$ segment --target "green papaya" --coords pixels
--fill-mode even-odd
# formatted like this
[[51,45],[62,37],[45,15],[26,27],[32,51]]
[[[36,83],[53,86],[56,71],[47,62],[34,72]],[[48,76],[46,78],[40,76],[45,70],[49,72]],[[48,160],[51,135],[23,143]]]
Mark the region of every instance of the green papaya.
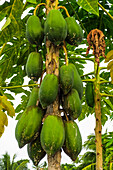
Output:
[[42,159],[43,159],[46,154],[46,153],[43,149],[41,145],[40,139],[40,135],[36,138],[37,139],[33,141],[29,143],[28,142],[27,149],[27,150],[29,157],[32,161],[35,166],[37,166]]
[[50,115],[45,118],[44,123],[42,127],[41,132],[40,139],[42,147],[45,151],[47,154],[52,156],[55,155],[55,154],[62,146],[64,142],[65,138],[65,134],[64,125],[62,120],[61,117],[54,115]]
[[37,101],[39,98],[39,87],[33,87],[32,91],[29,98],[27,105],[27,107],[32,106],[36,106]]
[[92,82],[88,82],[86,85],[85,94],[86,101],[88,106],[93,107],[94,107],[94,87]]
[[53,43],[58,44],[65,40],[65,39],[67,35],[67,26],[66,22],[61,13],[61,12],[55,9],[54,9],[50,10],[50,11],[47,16],[47,18],[44,25],[44,32],[46,36],[46,38],[52,42]]
[[19,148],[21,148],[26,144],[30,142],[35,138],[39,131],[41,126],[43,116],[44,112],[41,108],[34,106],[29,106],[24,112],[18,121],[15,129],[15,135],[16,139],[18,142]]
[[65,129],[65,141],[63,147],[64,152],[65,152],[74,162],[81,151],[82,147],[82,138],[78,127],[76,123],[77,122],[69,121],[65,121],[64,125]]
[[72,68],[74,72],[74,79],[73,88],[77,90],[79,94],[80,100],[82,98],[83,94],[83,84],[78,72],[75,65],[71,63],[69,64],[70,70]]
[[40,19],[38,17],[33,15],[34,16],[30,16],[27,21],[26,28],[26,36],[30,43],[33,44],[40,45],[42,42],[44,38],[44,33],[43,29],[41,25]]
[[78,23],[77,25],[77,23],[73,17],[68,17],[64,20],[66,20],[67,26],[67,35],[66,40],[69,44],[78,46],[81,42],[83,38],[83,33],[82,29]]
[[39,91],[39,100],[41,104],[43,109],[44,109],[49,105],[54,102],[55,98],[56,99],[58,92],[58,79],[56,75],[52,74],[47,74],[42,81]]
[[74,73],[73,69],[68,66],[70,65],[64,65],[60,67],[59,75],[60,85],[60,86],[62,90],[64,95],[65,95],[72,89],[74,81]]
[[71,92],[69,92],[65,97],[64,95],[63,102],[63,107],[67,114],[69,114],[73,119],[77,119],[79,116],[82,110],[82,107],[78,92],[77,91],[76,89],[72,89]]
[[41,54],[36,52],[31,52],[28,57],[26,65],[26,72],[28,76],[29,77],[35,81],[37,81],[40,76],[41,76],[43,68],[43,62]]

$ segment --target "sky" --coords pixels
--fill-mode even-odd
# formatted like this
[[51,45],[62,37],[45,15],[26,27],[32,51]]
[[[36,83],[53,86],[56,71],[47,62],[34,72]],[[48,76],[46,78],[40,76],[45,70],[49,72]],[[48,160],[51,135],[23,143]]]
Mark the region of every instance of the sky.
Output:
[[[11,160],[14,154],[18,155],[17,156],[17,157],[15,160],[15,161],[21,159],[29,159],[27,152],[27,148],[25,145],[23,148],[19,149],[18,144],[15,138],[15,129],[17,121],[16,122],[15,117],[11,118],[8,115],[8,127],[5,128],[5,132],[4,133],[0,139],[0,159],[4,153],[5,155],[5,152],[9,152],[7,153],[11,156]],[[80,130],[82,138],[82,142],[84,143],[87,139],[87,136],[94,132],[95,124],[95,119],[94,115],[90,115],[90,116],[79,122],[77,119],[76,122]],[[113,122],[109,120],[108,120],[105,125],[102,129],[102,133],[106,133],[105,132],[107,128],[108,132],[113,130]],[[87,74],[89,72],[93,71],[93,69],[94,67],[92,62],[90,61],[88,61],[86,66],[84,69],[85,74]],[[62,156],[61,163],[72,163],[71,159],[63,152],[62,151]],[[14,108],[16,108],[16,107],[21,101],[20,95],[16,95],[15,98],[14,104]],[[28,165],[29,169],[30,168],[31,170],[33,165],[31,161]],[[47,161],[47,157],[45,157],[40,163],[40,164],[44,162],[42,161]],[[5,21],[4,21],[0,23],[0,30],[2,26]],[[100,66],[106,66],[106,65],[103,61]],[[26,83],[27,85],[28,79],[26,76],[25,83],[26,81],[25,85]],[[0,3],[0,5],[5,1],[3,0],[1,0]],[[80,154],[83,154],[84,152],[84,150],[82,150]]]

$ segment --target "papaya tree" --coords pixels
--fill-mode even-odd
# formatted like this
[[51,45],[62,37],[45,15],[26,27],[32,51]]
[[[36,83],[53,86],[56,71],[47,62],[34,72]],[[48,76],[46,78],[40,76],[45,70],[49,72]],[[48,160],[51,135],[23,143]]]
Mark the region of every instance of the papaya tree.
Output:
[[[41,160],[47,153],[48,165],[48,169],[60,169],[61,155],[62,149],[74,162],[82,149],[82,137],[75,119],[82,120],[90,114],[95,114],[96,125],[95,129],[96,141],[96,170],[103,170],[102,147],[102,127],[108,119],[109,116],[112,120],[113,102],[113,88],[112,84],[113,80],[113,53],[112,49],[113,23],[112,10],[113,4],[112,0],[106,1],[88,1],[48,0],[44,1],[28,0],[25,2],[21,0],[12,0],[9,2],[4,2],[0,8],[1,9],[0,22],[6,17],[6,21],[1,30],[0,35],[0,54],[1,58],[0,63],[0,101],[1,105],[0,113],[2,118],[0,121],[0,136],[4,133],[4,128],[8,123],[8,119],[5,110],[7,114],[12,117],[18,112],[17,118],[18,122],[15,131],[15,136],[19,146],[21,148],[27,145],[28,155],[36,167]],[[13,102],[9,102],[14,99],[10,92],[17,94],[21,94],[22,101],[18,105],[14,112]],[[84,73],[83,69],[88,60],[94,63],[94,71],[86,74]],[[102,61],[109,62],[108,67],[101,67]],[[26,75],[29,77],[29,84],[24,84]],[[29,87],[28,91],[24,87]],[[90,53],[90,49],[92,49],[92,53]],[[104,71],[107,69],[111,71]],[[28,10],[27,14],[24,13]]]

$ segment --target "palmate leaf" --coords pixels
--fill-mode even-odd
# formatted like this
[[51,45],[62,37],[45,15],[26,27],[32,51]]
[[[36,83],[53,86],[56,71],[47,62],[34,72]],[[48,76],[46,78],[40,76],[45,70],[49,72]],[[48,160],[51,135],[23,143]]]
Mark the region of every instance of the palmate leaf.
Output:
[[80,6],[87,11],[96,15],[99,16],[98,2],[98,0],[78,0],[77,2],[79,6]]
[[[21,29],[21,16],[23,8],[23,4],[22,0],[14,0],[13,4],[12,4],[10,13],[8,19],[8,20],[12,21],[11,22],[7,24],[5,23],[6,25],[2,31],[0,33],[0,41],[1,39],[0,43],[1,45],[11,40],[12,37],[15,36],[19,38],[20,37]],[[7,20],[6,22],[8,22]]]
[[15,111],[11,103],[9,102],[11,101],[8,101],[6,96],[0,96],[0,104],[2,109],[6,110],[8,115],[11,117],[15,116]]
[[107,69],[110,70],[111,81],[113,84],[113,50],[112,50],[108,52],[105,60],[105,64],[107,62],[109,62],[107,66]]
[[4,126],[7,126],[8,124],[8,120],[7,116],[3,111],[3,110],[7,111],[7,114],[11,117],[15,116],[15,111],[11,103],[8,101],[6,96],[0,96],[0,138],[4,132]]

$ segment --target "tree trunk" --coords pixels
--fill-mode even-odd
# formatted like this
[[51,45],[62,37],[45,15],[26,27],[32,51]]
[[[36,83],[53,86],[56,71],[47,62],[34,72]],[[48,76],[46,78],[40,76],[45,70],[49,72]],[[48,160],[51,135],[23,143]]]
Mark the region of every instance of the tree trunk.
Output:
[[96,122],[96,126],[95,130],[96,142],[95,140],[96,144],[96,170],[103,170],[103,166],[102,151],[102,137],[101,132],[102,132],[101,117],[101,100],[100,91],[100,87],[99,80],[100,82],[99,71],[100,71],[97,62],[95,64],[95,77],[96,79],[94,84],[95,94],[95,108]]
[[[55,46],[48,41],[46,43],[47,52],[46,59],[46,73],[49,74],[55,74],[58,78],[59,76],[59,48]],[[48,158],[48,170],[60,170],[61,154],[61,150],[59,150],[54,156],[50,156],[46,157]],[[55,99],[54,103],[49,106],[48,105],[47,112],[46,114],[49,115],[51,114],[54,115],[52,114],[56,115],[60,115],[59,110],[59,98],[57,95],[56,101]]]

